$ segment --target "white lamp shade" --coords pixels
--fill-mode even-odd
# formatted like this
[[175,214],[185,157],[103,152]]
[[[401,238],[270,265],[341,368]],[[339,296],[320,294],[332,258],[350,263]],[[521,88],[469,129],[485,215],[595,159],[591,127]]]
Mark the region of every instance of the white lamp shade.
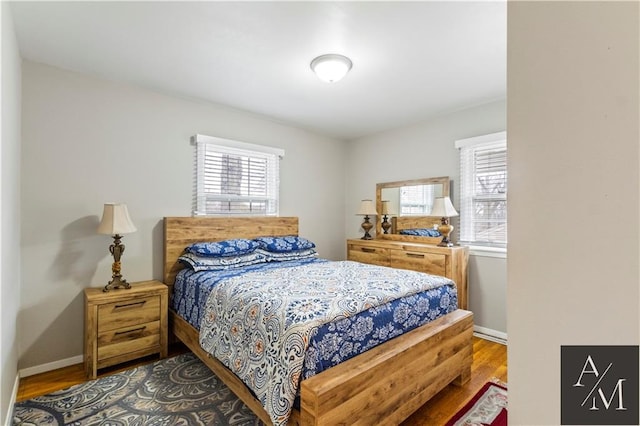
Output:
[[369,199],[365,200],[362,200],[357,215],[370,216],[374,216],[378,215],[378,213],[375,208],[373,201]]
[[430,216],[445,217],[451,217],[459,215],[455,209],[449,197],[437,197],[435,199]]
[[384,215],[395,215],[397,214],[396,210],[389,200],[384,200],[380,203],[382,203],[381,210],[381,214]]
[[336,82],[342,79],[352,67],[352,63],[350,59],[342,55],[334,54],[327,54],[319,56],[312,60],[311,64],[311,68],[321,80],[328,82]]
[[125,234],[134,232],[137,230],[132,222],[128,212],[126,204],[118,203],[105,203],[104,207],[102,219],[98,227],[97,232],[101,234],[114,235]]

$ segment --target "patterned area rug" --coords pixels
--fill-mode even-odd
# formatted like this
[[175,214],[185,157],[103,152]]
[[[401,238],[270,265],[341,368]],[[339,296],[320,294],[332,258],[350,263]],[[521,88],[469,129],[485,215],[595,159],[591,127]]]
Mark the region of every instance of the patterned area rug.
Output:
[[452,419],[447,422],[446,426],[478,426],[482,425],[499,426],[507,426],[507,389],[505,383],[487,382],[476,394]]
[[22,426],[41,425],[66,425],[151,426],[194,425],[198,426],[227,425],[262,425],[253,413],[232,393],[228,387],[191,353],[187,353],[88,382],[73,386],[63,390],[15,404],[13,424]]

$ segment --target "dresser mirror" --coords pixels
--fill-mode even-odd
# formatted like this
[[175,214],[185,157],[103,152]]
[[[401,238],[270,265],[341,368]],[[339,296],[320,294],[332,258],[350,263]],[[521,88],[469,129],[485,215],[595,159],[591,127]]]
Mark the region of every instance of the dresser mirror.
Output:
[[419,235],[406,235],[407,232],[418,233],[429,233],[425,230],[433,229],[434,224],[439,224],[441,217],[430,216],[431,208],[436,197],[450,196],[450,177],[436,177],[420,179],[382,183],[376,184],[376,209],[379,214],[376,219],[376,238],[404,241],[410,241],[425,242],[429,244],[438,244],[443,238]]

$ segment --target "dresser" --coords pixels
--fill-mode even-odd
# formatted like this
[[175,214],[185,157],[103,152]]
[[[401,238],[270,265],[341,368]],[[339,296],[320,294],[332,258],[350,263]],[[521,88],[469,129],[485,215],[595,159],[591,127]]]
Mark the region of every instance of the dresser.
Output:
[[467,280],[468,248],[459,246],[449,247],[443,247],[415,242],[408,242],[378,239],[369,240],[351,239],[347,241],[347,259],[359,262],[412,270],[444,276],[454,281],[457,287],[459,308],[468,309],[468,284]]
[[131,289],[115,289],[104,293],[101,288],[86,288],[84,292],[85,296],[85,317],[84,356],[86,374],[90,378],[95,378],[98,369],[156,353],[162,358],[167,356],[168,346],[167,342],[168,300],[168,287],[158,280],[131,283]]

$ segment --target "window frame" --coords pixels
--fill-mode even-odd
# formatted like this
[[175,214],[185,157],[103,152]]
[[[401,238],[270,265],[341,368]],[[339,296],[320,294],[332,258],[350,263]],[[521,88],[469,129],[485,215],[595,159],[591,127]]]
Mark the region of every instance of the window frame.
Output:
[[[460,177],[459,188],[460,200],[459,204],[460,214],[460,244],[470,246],[472,254],[479,254],[494,257],[506,257],[508,240],[507,228],[508,220],[506,216],[506,209],[508,197],[508,174],[507,153],[508,147],[506,131],[489,134],[455,141],[455,148],[460,149]],[[475,162],[470,162],[474,170],[468,173],[463,150],[471,153],[477,150],[491,148],[492,146],[505,151],[504,165],[505,169],[505,177],[504,181],[505,190],[504,195],[494,196],[482,195],[478,196],[472,192],[476,177]],[[474,199],[504,201],[505,209],[504,230],[506,238],[504,242],[492,242],[473,239],[474,230],[467,227],[473,227],[474,211]]]
[[[284,157],[285,153],[283,149],[267,146],[254,144],[200,134],[196,134],[190,138],[195,150],[194,181],[192,216],[279,216],[279,189],[280,175],[279,165],[280,159]],[[221,194],[207,195],[205,188],[207,177],[205,162],[208,149],[218,153],[235,155],[266,162],[264,170],[268,173],[264,183],[266,187],[265,194],[257,196],[219,193]],[[258,201],[266,203],[265,211],[237,210],[231,209],[223,211],[207,210],[207,201],[226,200],[230,202],[240,202],[249,203]]]

